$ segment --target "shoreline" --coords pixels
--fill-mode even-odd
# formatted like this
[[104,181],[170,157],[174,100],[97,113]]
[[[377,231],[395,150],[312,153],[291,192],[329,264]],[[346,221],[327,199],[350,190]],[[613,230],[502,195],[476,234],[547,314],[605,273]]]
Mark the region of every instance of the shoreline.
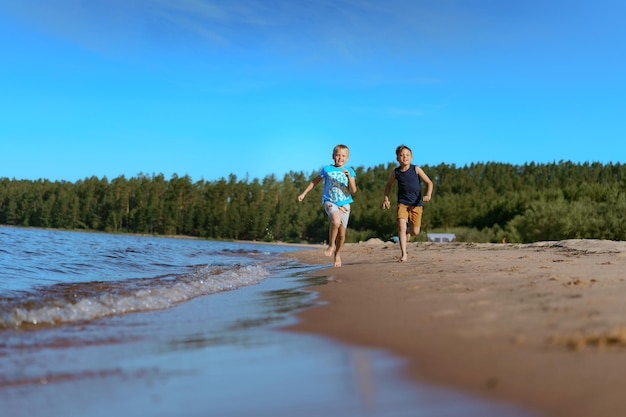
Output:
[[[462,390],[477,396],[521,406],[538,415],[563,417],[588,416],[619,417],[626,413],[626,399],[620,391],[626,383],[626,280],[626,242],[594,240],[573,240],[527,244],[419,243],[409,243],[409,262],[397,263],[398,245],[374,239],[367,242],[347,244],[342,254],[343,267],[318,270],[317,274],[328,275],[327,284],[311,288],[324,304],[297,313],[300,322],[285,330],[324,335],[346,343],[383,349],[409,360],[406,371],[411,378]],[[321,250],[308,249],[285,254],[310,264],[330,263]]]
[[144,233],[136,233],[116,231],[105,231],[86,229],[70,229],[32,226],[24,226],[0,224],[0,227],[23,229],[29,229],[64,232],[88,233],[127,236],[162,238],[177,239],[202,240],[217,242],[247,243],[267,245],[288,246],[310,248],[322,247],[322,244],[304,243],[296,243],[280,241],[266,241],[252,240],[230,239],[222,239],[185,235],[167,235]]

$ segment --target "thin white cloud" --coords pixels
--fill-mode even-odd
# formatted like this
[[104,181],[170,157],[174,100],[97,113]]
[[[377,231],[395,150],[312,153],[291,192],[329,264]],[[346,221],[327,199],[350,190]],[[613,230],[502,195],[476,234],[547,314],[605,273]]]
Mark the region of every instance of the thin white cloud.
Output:
[[47,30],[80,43],[99,43],[107,41],[120,42],[129,37],[156,35],[158,42],[170,31],[172,36],[190,41],[187,35],[195,35],[197,39],[214,42],[219,46],[231,43],[237,45],[243,39],[252,45],[288,45],[329,51],[339,56],[354,57],[385,44],[390,51],[401,48],[421,47],[427,42],[436,42],[437,38],[460,26],[454,19],[460,12],[428,2],[400,0],[379,1],[329,0],[300,1],[280,0],[215,1],[211,0],[146,0],[130,2],[125,0],[25,0],[4,6],[4,10],[34,23]]
[[[409,0],[255,0],[224,1],[208,0],[21,0],[0,5],[0,9],[44,30],[91,50],[142,60],[144,54],[168,54],[173,51],[181,56],[186,53],[193,59],[200,55],[214,66],[229,65],[228,59],[235,55],[238,62],[248,59],[249,66],[259,73],[276,70],[288,74],[306,74],[315,67],[317,79],[351,85],[435,84],[443,76],[440,65],[455,65],[447,56],[467,47],[471,49],[489,36],[488,24],[494,16],[486,9],[493,1],[477,1],[474,9],[460,2]],[[470,53],[459,58],[457,62],[469,62],[476,56]],[[168,65],[175,65],[174,61],[161,61]]]

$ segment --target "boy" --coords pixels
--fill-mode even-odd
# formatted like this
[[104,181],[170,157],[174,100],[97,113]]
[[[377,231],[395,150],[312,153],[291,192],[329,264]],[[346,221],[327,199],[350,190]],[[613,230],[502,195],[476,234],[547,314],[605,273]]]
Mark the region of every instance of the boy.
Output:
[[[384,196],[383,209],[390,209],[390,202],[388,196],[389,192],[394,181],[398,180],[398,203],[397,212],[398,234],[401,252],[400,262],[404,262],[408,259],[407,254],[407,242],[409,242],[412,234],[416,235],[420,233],[421,221],[423,209],[423,203],[430,201],[433,189],[433,183],[423,170],[419,167],[411,163],[412,159],[412,152],[410,148],[404,145],[400,145],[396,149],[397,162],[401,165],[394,169],[388,182],[385,187]],[[420,178],[427,184],[427,193],[422,197]],[[408,229],[408,223],[412,225]]]
[[340,144],[334,147],[332,156],[334,164],[323,167],[318,176],[313,179],[298,197],[298,201],[302,201],[308,193],[323,179],[324,185],[322,200],[325,210],[330,219],[329,236],[329,245],[324,252],[325,256],[334,256],[334,267],[341,267],[341,261],[340,252],[344,243],[350,212],[350,204],[353,200],[351,194],[357,192],[356,175],[353,169],[344,166],[349,156],[349,148],[345,145]]

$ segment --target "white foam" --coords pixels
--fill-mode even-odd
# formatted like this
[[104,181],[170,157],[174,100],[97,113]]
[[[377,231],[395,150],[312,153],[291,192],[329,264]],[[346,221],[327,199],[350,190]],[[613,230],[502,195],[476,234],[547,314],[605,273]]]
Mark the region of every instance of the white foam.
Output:
[[240,287],[257,284],[270,274],[263,266],[242,266],[231,269],[221,270],[207,266],[199,269],[191,274],[167,280],[143,280],[147,284],[138,289],[126,292],[120,291],[87,295],[73,303],[62,303],[56,300],[55,305],[46,305],[36,308],[17,307],[7,316],[0,318],[0,327],[15,327],[27,324],[56,324],[96,319],[107,316],[141,311],[165,309],[196,297],[219,292],[234,290]]

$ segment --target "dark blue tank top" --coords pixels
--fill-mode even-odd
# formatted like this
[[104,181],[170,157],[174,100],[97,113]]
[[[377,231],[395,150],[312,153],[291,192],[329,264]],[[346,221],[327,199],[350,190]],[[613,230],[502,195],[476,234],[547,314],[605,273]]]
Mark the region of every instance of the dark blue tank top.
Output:
[[416,165],[411,164],[409,169],[403,173],[399,167],[394,169],[394,174],[398,184],[398,203],[404,204],[410,206],[423,206],[423,202],[421,192],[421,182],[416,170]]

